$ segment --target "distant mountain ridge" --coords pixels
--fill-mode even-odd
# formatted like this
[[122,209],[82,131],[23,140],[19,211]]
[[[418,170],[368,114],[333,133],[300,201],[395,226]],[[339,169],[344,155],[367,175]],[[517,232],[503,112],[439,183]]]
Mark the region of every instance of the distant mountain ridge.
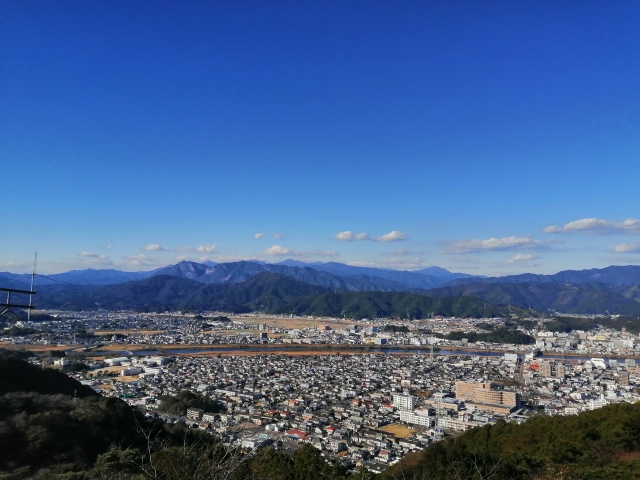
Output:
[[523,283],[536,283],[559,282],[577,284],[590,282],[594,281],[613,285],[626,286],[640,285],[640,266],[629,265],[627,266],[611,266],[599,269],[573,270],[566,270],[550,275],[528,274],[512,275],[500,277],[486,277],[460,278],[452,281],[447,285],[460,285],[474,283],[508,283],[512,284]]
[[254,262],[246,261],[219,264],[212,266],[207,266],[193,262],[184,261],[175,265],[164,268],[154,273],[154,275],[171,275],[198,281],[207,284],[226,284],[238,283],[246,281],[261,273],[269,272],[287,276],[312,285],[330,288],[338,288],[350,291],[372,290],[381,291],[405,291],[412,288],[408,285],[378,277],[367,275],[337,276],[322,270],[318,270],[308,267],[302,267],[271,264],[259,264]]
[[[415,272],[345,265],[337,262],[309,263],[289,259],[275,264],[256,261],[248,261],[217,263],[208,261],[203,263],[184,261],[148,272],[125,272],[111,269],[99,270],[91,269],[77,270],[56,274],[46,275],[56,282],[38,276],[37,285],[45,285],[51,283],[58,283],[82,285],[101,285],[118,284],[150,277],[154,275],[169,275],[196,280],[202,283],[236,283],[244,281],[262,272],[271,272],[285,275],[315,285],[357,291],[365,290],[388,291],[408,291],[416,289],[426,290],[458,278],[469,278],[467,274],[453,273],[439,267],[431,267],[423,272]],[[0,276],[25,282],[29,281],[30,274],[15,274],[7,272],[0,272]]]
[[545,282],[508,283],[479,282],[465,285],[447,286],[441,287],[427,291],[428,295],[444,297],[473,296],[497,305],[510,305],[522,308],[530,308],[543,312],[548,310],[561,313],[586,314],[604,314],[634,316],[640,316],[640,288],[636,286],[620,286],[594,281],[575,284],[558,281],[547,281]]
[[262,272],[243,282],[222,284],[204,284],[194,280],[167,275],[157,275],[144,279],[123,284],[100,286],[54,285],[43,286],[39,292],[36,305],[40,308],[69,310],[122,309],[136,309],[144,311],[187,310],[191,311],[214,310],[238,313],[257,311],[266,313],[363,318],[398,316],[409,318],[425,318],[430,314],[447,316],[474,317],[506,316],[511,312],[505,307],[499,307],[474,297],[438,298],[404,292],[352,292],[308,284],[283,275],[270,272]]

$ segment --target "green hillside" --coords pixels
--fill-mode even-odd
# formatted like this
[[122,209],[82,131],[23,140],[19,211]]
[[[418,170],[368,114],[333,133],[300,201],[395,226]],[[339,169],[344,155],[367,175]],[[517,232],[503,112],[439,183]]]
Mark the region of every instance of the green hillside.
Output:
[[563,313],[596,314],[603,314],[607,312],[612,315],[640,315],[640,304],[637,300],[640,295],[638,287],[617,286],[594,281],[577,285],[569,283],[559,282],[538,283],[534,282],[513,284],[507,283],[477,283],[438,288],[427,291],[428,295],[443,297],[472,296],[482,299],[497,305],[510,305],[522,308],[531,308],[541,311],[551,310]]
[[191,311],[214,310],[238,313],[258,311],[267,313],[360,318],[395,317],[420,319],[432,315],[467,317],[484,317],[507,316],[511,313],[523,314],[523,309],[500,307],[471,296],[459,297],[436,297],[404,292],[350,292],[308,284],[283,275],[265,272],[241,283],[228,285],[207,285],[191,280],[172,276],[162,275],[123,284],[99,287],[75,286],[57,286],[41,290],[36,303],[39,308],[56,308],[73,310],[118,309],[134,309],[144,311],[161,311],[172,310]]
[[[430,314],[448,317],[454,316],[462,318],[485,318],[501,316],[509,316],[509,309],[505,307],[499,307],[476,298],[470,297],[449,297],[439,298],[409,293],[387,292],[369,292],[335,293],[329,292],[301,298],[285,306],[269,309],[269,313],[323,316],[362,318],[396,317],[415,319],[427,318]],[[522,314],[522,309],[513,308],[511,312]]]
[[470,479],[518,480],[540,479],[591,480],[635,479],[640,478],[640,403],[632,404],[616,404],[575,416],[535,417],[520,425],[501,421],[494,425],[471,430],[459,436],[432,445],[414,457],[405,459],[383,475],[383,479],[403,478],[407,480],[447,480],[459,478]]

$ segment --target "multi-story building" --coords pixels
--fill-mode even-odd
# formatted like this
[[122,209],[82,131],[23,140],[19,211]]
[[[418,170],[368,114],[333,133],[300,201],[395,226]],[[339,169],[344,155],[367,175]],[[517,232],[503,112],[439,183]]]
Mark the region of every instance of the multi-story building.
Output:
[[628,386],[629,384],[629,373],[627,372],[619,372],[618,375],[618,383],[622,386]]
[[556,378],[564,379],[566,375],[565,367],[563,364],[559,363],[557,365],[556,363],[555,374]]
[[539,375],[542,377],[550,377],[552,376],[551,371],[551,365],[549,362],[543,361],[539,363]]
[[503,405],[512,407],[520,405],[520,396],[515,392],[503,390],[498,390],[492,387],[492,383],[467,383],[458,381],[455,385],[457,399],[467,400],[475,403],[499,405]]
[[400,420],[407,423],[419,425],[423,426],[428,427],[432,426],[433,417],[426,416],[422,415],[419,415],[412,411],[400,410],[399,414]]
[[201,420],[203,416],[204,411],[202,409],[196,408],[189,408],[187,409],[187,413],[186,415],[188,419],[199,420]]
[[393,406],[400,410],[411,411],[415,408],[416,399],[413,396],[405,394],[398,394],[393,396]]

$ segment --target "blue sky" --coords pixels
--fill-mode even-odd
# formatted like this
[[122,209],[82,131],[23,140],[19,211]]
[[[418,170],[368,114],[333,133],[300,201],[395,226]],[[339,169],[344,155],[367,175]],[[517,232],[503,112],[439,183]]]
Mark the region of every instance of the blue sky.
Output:
[[4,182],[0,193],[5,229],[0,241],[0,270],[27,271],[34,251],[38,249],[43,273],[90,267],[146,270],[184,258],[220,261],[252,258],[273,261],[290,258],[414,269],[436,264],[453,270],[494,275],[640,263],[640,4],[636,2],[401,2],[255,2],[23,1],[0,4],[0,160]]

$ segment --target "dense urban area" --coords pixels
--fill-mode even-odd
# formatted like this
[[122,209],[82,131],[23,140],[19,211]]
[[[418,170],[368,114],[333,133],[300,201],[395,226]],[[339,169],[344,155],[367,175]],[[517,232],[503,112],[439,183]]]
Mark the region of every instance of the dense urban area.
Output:
[[[502,319],[466,319],[437,317],[420,320],[385,319],[350,321],[344,319],[283,317],[252,314],[234,316],[217,312],[192,315],[168,312],[162,315],[125,312],[80,312],[48,311],[15,322],[2,333],[2,348],[22,348],[34,353],[28,362],[66,372],[105,397],[118,397],[152,417],[207,432],[227,445],[251,452],[269,444],[286,453],[308,443],[348,469],[381,472],[407,455],[454,434],[499,421],[522,423],[537,415],[573,415],[614,403],[635,402],[639,399],[640,369],[636,364],[640,338],[625,330],[600,326],[587,330],[553,331],[563,321],[555,318]],[[495,333],[504,332],[512,343],[491,340]]]

